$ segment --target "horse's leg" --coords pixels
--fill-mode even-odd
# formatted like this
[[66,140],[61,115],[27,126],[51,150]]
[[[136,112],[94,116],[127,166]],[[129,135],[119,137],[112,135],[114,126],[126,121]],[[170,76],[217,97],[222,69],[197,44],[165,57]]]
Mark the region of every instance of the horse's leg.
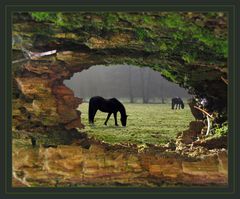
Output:
[[94,118],[96,114],[97,110],[98,109],[94,109],[92,112],[92,119],[91,123],[94,124]]
[[93,106],[91,102],[91,101],[90,99],[88,110],[88,116],[89,124],[90,124],[94,123],[91,121],[93,121],[92,117],[93,119],[92,115],[93,109],[92,111],[93,107],[91,106]]
[[107,125],[107,123],[112,113],[108,113],[108,115],[104,124],[105,125]]
[[174,109],[174,103],[172,101],[172,109]]
[[115,126],[118,126],[117,121],[117,112],[115,112],[114,115],[115,122]]

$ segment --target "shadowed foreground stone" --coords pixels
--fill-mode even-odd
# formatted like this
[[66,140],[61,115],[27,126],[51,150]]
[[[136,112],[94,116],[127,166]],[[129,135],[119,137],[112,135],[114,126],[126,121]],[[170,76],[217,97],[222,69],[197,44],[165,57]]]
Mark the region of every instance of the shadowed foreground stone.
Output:
[[161,186],[165,184],[170,186],[179,185],[199,185],[203,186],[214,185],[227,185],[228,178],[227,171],[227,154],[225,150],[219,150],[209,155],[204,155],[197,159],[190,159],[184,158],[175,154],[159,153],[146,151],[142,153],[132,152],[124,150],[110,150],[99,144],[92,144],[89,149],[85,149],[79,146],[69,145],[60,145],[55,148],[51,147],[47,148],[42,147],[38,148],[18,147],[13,149],[13,186],[65,186],[81,186],[88,185],[99,186],[103,185],[112,186],[117,185],[134,186],[138,185],[143,186]]

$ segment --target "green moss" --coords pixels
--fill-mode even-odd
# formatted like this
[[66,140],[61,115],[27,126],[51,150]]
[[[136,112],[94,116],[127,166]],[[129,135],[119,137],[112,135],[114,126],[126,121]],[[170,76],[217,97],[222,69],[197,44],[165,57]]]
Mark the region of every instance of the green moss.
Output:
[[144,15],[143,18],[144,23],[147,25],[151,25],[155,24],[156,21],[153,19],[153,17],[146,15]]
[[118,16],[117,18],[116,14],[110,13],[106,13],[104,19],[105,25],[108,27],[114,27],[118,21]]
[[166,16],[165,20],[164,18],[164,23],[167,27],[172,28],[177,28],[181,30],[184,30],[185,26],[185,23],[180,15],[180,14],[173,12],[175,13],[172,13]]
[[168,49],[167,45],[165,44],[167,43],[161,43],[159,47],[160,51],[167,51]]
[[178,82],[176,80],[176,76],[173,75],[173,73],[169,72],[169,70],[164,69],[160,71],[163,76],[169,80],[173,82]]
[[29,14],[33,17],[32,18],[39,22],[44,21],[55,21],[57,19],[57,15],[56,13],[44,12],[32,12]]
[[193,53],[193,54],[188,53],[190,54],[185,53],[182,55],[182,59],[187,63],[193,63],[194,62],[196,58],[196,54]]
[[214,129],[214,136],[218,137],[225,136],[228,134],[228,122],[225,122],[221,125],[217,125]]
[[[186,41],[193,41],[190,47],[193,50],[202,48],[201,54],[208,54],[210,49],[214,58],[219,57],[227,58],[228,51],[227,44],[227,37],[223,35],[220,37],[214,32],[204,26],[207,19],[222,16],[222,13],[198,13],[202,20],[196,22],[182,13],[173,12],[169,13],[160,13],[153,15],[147,12],[143,13],[108,12],[84,13],[67,13],[59,12],[55,13],[51,12],[31,12],[30,14],[35,21],[42,22],[52,22],[57,26],[72,31],[78,31],[81,29],[101,36],[101,31],[118,32],[121,28],[123,31],[126,27],[120,25],[120,21],[128,22],[127,30],[132,30],[135,34],[137,40],[144,41],[148,44],[148,49],[154,48],[154,45],[150,46],[148,39],[154,39],[155,43],[159,38],[159,33],[166,32],[166,36],[173,38],[170,45],[161,46],[160,50],[164,48],[164,51],[170,50],[181,51],[187,48],[181,48],[182,43]],[[45,32],[40,33],[45,35]],[[42,29],[38,32],[44,31]]]
[[141,41],[145,39],[147,36],[148,38],[148,31],[142,28],[137,28],[136,31],[136,35],[137,39]]

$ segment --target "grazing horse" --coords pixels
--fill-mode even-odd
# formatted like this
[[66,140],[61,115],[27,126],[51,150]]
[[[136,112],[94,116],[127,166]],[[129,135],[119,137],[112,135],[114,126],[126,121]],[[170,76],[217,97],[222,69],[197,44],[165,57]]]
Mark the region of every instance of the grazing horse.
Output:
[[126,126],[127,121],[127,117],[125,108],[121,102],[115,98],[107,99],[103,99],[105,98],[98,96],[94,96],[96,97],[92,97],[89,102],[89,107],[88,111],[89,121],[90,124],[94,124],[94,118],[97,111],[98,110],[102,111],[103,112],[107,112],[108,114],[108,115],[104,124],[107,125],[107,123],[112,113],[114,115],[115,123],[116,126],[118,126],[117,121],[117,112],[119,111],[121,115],[121,120],[122,126]]
[[175,106],[175,109],[179,108],[180,110],[180,105],[183,110],[184,108],[184,104],[181,98],[179,97],[175,97],[177,98],[172,98],[172,108],[173,110]]

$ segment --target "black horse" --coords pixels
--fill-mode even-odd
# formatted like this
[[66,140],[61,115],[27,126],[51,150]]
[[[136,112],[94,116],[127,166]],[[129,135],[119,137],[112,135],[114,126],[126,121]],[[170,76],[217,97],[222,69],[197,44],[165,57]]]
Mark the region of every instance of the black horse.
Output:
[[89,107],[88,111],[89,121],[90,124],[94,124],[94,118],[97,111],[98,110],[102,111],[103,112],[107,112],[108,114],[108,115],[104,124],[107,125],[107,123],[112,113],[113,113],[115,121],[115,125],[118,126],[117,121],[117,112],[119,111],[121,115],[121,120],[122,126],[126,126],[127,121],[127,117],[125,108],[121,102],[115,98],[107,99],[103,99],[105,98],[98,96],[94,96],[96,97],[92,97],[89,102]]
[[184,108],[184,104],[181,98],[179,97],[175,97],[177,98],[172,98],[172,109],[174,109],[175,107],[175,109],[179,108],[180,110],[180,105],[183,110]]

